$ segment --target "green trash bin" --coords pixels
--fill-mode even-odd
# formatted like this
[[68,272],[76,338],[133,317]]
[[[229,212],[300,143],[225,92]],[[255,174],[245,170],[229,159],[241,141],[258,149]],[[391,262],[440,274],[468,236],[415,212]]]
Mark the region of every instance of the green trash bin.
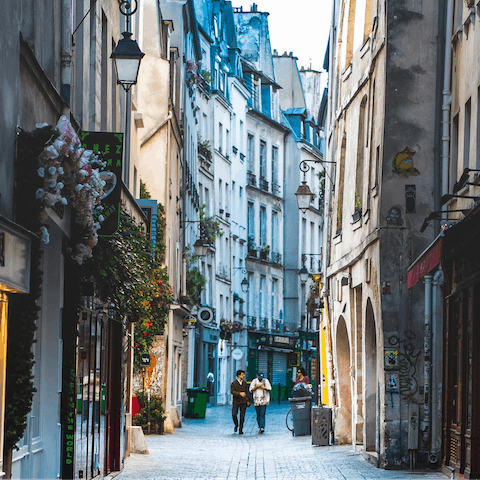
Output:
[[187,417],[198,418],[204,419],[206,412],[206,407],[208,395],[207,389],[202,387],[197,387],[188,389],[187,388],[188,400]]

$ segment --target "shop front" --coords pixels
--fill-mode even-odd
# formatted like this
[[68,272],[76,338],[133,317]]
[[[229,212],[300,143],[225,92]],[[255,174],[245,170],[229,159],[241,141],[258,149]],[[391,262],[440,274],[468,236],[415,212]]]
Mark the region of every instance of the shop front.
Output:
[[0,478],[3,474],[3,443],[5,408],[5,386],[8,330],[8,313],[9,293],[29,293],[30,287],[30,261],[31,243],[30,234],[25,230],[4,217],[0,215]]
[[[254,332],[249,332],[248,345],[249,345],[247,375],[249,380],[253,379],[258,371],[262,371],[269,380],[272,385],[271,400],[274,401],[288,399],[294,382],[294,374],[298,356],[295,355],[295,346],[298,340],[297,337],[287,335],[265,334]],[[291,361],[294,356],[295,361]]]
[[194,387],[206,387],[208,392],[208,403],[215,406],[216,402],[218,369],[217,360],[217,353],[220,337],[220,333],[219,329],[208,325],[204,325],[197,321],[197,327],[195,331],[195,354],[194,377]]
[[480,251],[478,247],[480,240],[480,209],[478,206],[460,222],[445,231],[441,247],[442,266],[445,274],[445,361],[443,455],[442,466],[445,472],[456,477],[480,478],[480,383],[478,379],[480,375],[480,351],[477,347],[480,343],[480,324],[478,320],[480,313]]

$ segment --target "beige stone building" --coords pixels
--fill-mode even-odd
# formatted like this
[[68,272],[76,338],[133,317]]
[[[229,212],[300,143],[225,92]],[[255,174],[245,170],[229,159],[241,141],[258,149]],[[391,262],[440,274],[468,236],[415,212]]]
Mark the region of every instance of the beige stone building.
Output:
[[424,373],[424,310],[421,293],[407,290],[407,268],[429,243],[432,235],[419,231],[425,214],[433,209],[432,189],[436,159],[434,153],[435,140],[436,88],[442,88],[435,70],[441,53],[433,40],[438,32],[438,7],[435,2],[381,2],[374,0],[334,1],[328,58],[329,84],[328,121],[326,135],[328,164],[326,182],[326,247],[324,256],[325,302],[323,325],[332,343],[321,355],[333,361],[329,364],[329,404],[333,406],[335,438],[340,443],[354,443],[372,463],[384,468],[401,468],[421,462],[430,465],[428,458],[432,452],[431,429],[440,422],[438,410],[432,414],[430,409],[430,384],[441,381],[441,358],[435,358],[439,367]]

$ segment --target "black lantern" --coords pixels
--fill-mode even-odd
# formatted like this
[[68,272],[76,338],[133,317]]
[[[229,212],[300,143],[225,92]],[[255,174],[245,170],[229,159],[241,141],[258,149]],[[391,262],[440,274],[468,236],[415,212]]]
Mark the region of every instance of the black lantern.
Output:
[[127,31],[122,33],[123,37],[118,43],[114,51],[111,56],[114,62],[117,79],[117,83],[122,85],[126,92],[134,85],[137,83],[138,74],[141,61],[145,54],[140,49],[136,41],[132,39],[132,33]]
[[298,208],[304,213],[306,212],[315,196],[310,189],[306,182],[307,181],[302,181],[302,184],[298,188],[297,192],[295,194],[297,198]]
[[309,277],[309,273],[305,265],[303,265],[299,272],[298,272],[301,283],[305,283],[307,282]]
[[247,278],[245,277],[244,277],[241,283],[241,288],[243,293],[247,293],[249,289],[249,283]]
[[194,248],[195,254],[198,257],[203,257],[207,255],[208,249],[210,247],[210,243],[208,243],[205,239],[198,238],[194,244]]

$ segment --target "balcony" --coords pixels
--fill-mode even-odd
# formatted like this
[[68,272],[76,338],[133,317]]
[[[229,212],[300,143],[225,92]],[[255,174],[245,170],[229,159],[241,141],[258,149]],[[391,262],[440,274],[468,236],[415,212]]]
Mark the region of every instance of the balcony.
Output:
[[268,192],[268,188],[269,186],[268,182],[264,177],[260,177],[260,186],[259,184],[260,189],[266,192]]
[[249,330],[255,330],[257,327],[257,318],[254,316],[249,316],[247,317],[246,328]]
[[283,332],[283,322],[280,320],[273,320],[272,318],[272,330],[276,332]]
[[250,186],[256,187],[256,178],[255,174],[252,173],[254,172],[248,171],[247,172],[247,184]]
[[272,262],[279,265],[282,265],[282,254],[281,254],[277,252],[273,252],[271,256],[272,258]]
[[277,183],[272,183],[272,191],[273,195],[277,196],[281,196],[280,195],[281,188],[280,185],[276,184]]
[[258,258],[257,252],[258,252],[257,248],[255,244],[249,242],[248,245],[247,254],[249,257]]
[[263,317],[259,318],[259,325],[258,329],[261,330],[269,330],[269,322],[267,317]]

